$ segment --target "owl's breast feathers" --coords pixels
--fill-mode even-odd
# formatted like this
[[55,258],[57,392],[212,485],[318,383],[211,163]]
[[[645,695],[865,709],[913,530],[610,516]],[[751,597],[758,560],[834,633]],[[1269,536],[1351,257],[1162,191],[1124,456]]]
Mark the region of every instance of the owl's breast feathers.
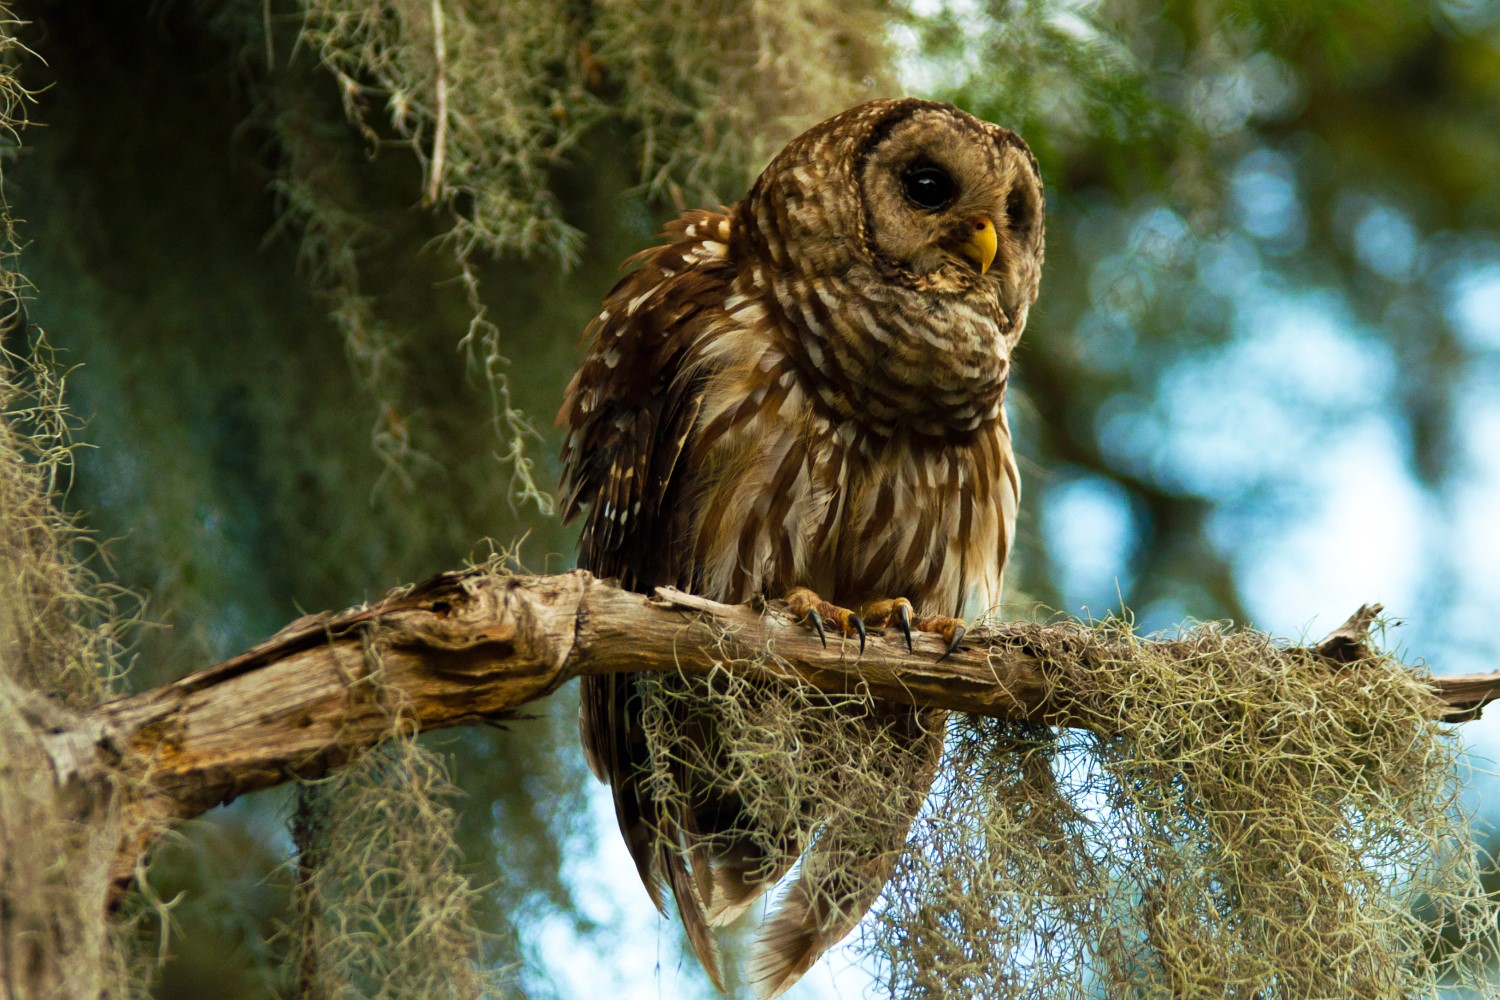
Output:
[[924,613],[975,614],[998,604],[1002,572],[1018,502],[1019,484],[1001,403],[1007,367],[1000,317],[958,300],[908,316],[822,281],[798,297],[785,272],[742,260],[760,231],[740,233],[738,218],[693,211],[667,228],[668,244],[637,255],[638,268],[618,283],[589,329],[590,353],[568,389],[558,422],[570,432],[564,452],[566,517],[585,513],[579,564],[635,588],[672,584],[731,603],[804,585],[845,604],[887,596],[909,596]]

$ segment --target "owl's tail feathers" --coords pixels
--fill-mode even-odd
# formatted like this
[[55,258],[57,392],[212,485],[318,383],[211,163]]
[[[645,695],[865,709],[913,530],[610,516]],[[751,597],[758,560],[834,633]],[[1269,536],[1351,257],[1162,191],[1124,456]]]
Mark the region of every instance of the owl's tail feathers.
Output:
[[819,844],[803,861],[798,875],[758,937],[747,966],[747,977],[759,1000],[769,1000],[782,994],[807,972],[826,950],[851,932],[875,901],[894,870],[897,854],[890,851],[849,865],[846,857],[824,855]]
[[693,950],[713,984],[721,994],[726,992],[718,945],[707,919],[692,875],[681,852],[659,844],[658,864],[672,890],[683,926]]
[[790,867],[798,851],[783,850],[778,858],[768,857],[761,845],[747,838],[727,843],[717,843],[704,869],[708,877],[700,883],[710,927],[723,927],[735,921],[770,887],[777,883]]

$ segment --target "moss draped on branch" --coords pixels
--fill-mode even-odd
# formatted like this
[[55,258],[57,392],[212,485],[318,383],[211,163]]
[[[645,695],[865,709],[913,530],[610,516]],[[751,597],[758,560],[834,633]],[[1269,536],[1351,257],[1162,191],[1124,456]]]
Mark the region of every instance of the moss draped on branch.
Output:
[[[1282,646],[1255,632],[1224,632],[1211,624],[1169,639],[1142,639],[1121,628],[1062,623],[1010,623],[974,629],[961,651],[939,662],[938,640],[918,635],[913,655],[896,636],[872,636],[863,656],[852,639],[827,645],[783,614],[723,605],[667,589],[648,599],[581,572],[550,576],[503,575],[481,569],[444,574],[365,607],[304,617],[241,655],[145,693],[105,703],[86,717],[96,752],[145,781],[135,807],[141,831],[188,818],[248,792],[328,771],[391,734],[393,713],[412,728],[426,730],[502,719],[581,674],[669,670],[701,675],[723,670],[756,679],[802,682],[831,693],[852,693],[994,717],[1106,731],[1120,710],[1117,698],[1100,702],[1088,679],[1095,668],[1152,657],[1213,670],[1214,643],[1253,641],[1268,671],[1311,668],[1355,685],[1379,658],[1343,629],[1318,646]],[[1430,679],[1409,674],[1432,719],[1469,719],[1500,692],[1500,674]],[[135,861],[131,848],[123,854],[118,872],[126,875]]]

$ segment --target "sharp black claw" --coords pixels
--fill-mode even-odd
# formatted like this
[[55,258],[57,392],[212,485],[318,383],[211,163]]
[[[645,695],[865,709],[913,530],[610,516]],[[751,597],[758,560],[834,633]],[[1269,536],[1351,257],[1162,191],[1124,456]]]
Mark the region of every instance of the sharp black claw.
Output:
[[865,624],[861,618],[857,615],[851,615],[849,620],[855,629],[859,637],[859,646],[861,655],[864,653],[866,644],[867,634],[867,629]]
[[827,649],[827,640],[822,617],[815,609],[809,609],[806,618],[811,624],[822,642],[823,647]]
[[896,623],[904,636],[909,653],[914,652],[912,638],[910,610],[904,605],[899,605],[896,610]]
[[962,624],[955,627],[953,636],[947,646],[946,650],[943,655],[939,657],[937,662],[941,662],[958,649],[961,642],[966,633],[966,629]]

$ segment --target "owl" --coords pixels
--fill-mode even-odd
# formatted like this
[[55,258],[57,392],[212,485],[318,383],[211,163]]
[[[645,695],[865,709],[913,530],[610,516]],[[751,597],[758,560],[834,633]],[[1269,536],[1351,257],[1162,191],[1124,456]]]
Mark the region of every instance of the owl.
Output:
[[[581,517],[580,566],[644,592],[666,584],[727,603],[779,597],[812,628],[848,638],[830,656],[863,650],[868,630],[888,629],[910,649],[912,630],[939,633],[950,651],[963,638],[964,618],[997,606],[1019,499],[1019,479],[1003,404],[1012,354],[1038,292],[1043,253],[1043,190],[1036,161],[1021,137],[949,105],[904,98],[864,103],[822,122],[788,143],[733,209],[687,212],[665,227],[662,245],[638,253],[585,332],[589,350],[562,404],[564,516]],[[777,859],[753,835],[733,776],[679,773],[677,795],[645,780],[650,750],[642,731],[643,693],[635,676],[584,677],[580,721],[586,759],[612,790],[619,826],[651,899],[660,910],[670,889],[691,944],[716,984],[723,985],[713,930],[735,919],[811,845],[790,844]],[[780,994],[861,919],[890,873],[936,770],[946,718],[940,711],[892,708],[882,720],[911,750],[888,782],[906,820],[881,836],[889,841],[815,888],[805,861],[760,930],[748,977],[761,997]]]

